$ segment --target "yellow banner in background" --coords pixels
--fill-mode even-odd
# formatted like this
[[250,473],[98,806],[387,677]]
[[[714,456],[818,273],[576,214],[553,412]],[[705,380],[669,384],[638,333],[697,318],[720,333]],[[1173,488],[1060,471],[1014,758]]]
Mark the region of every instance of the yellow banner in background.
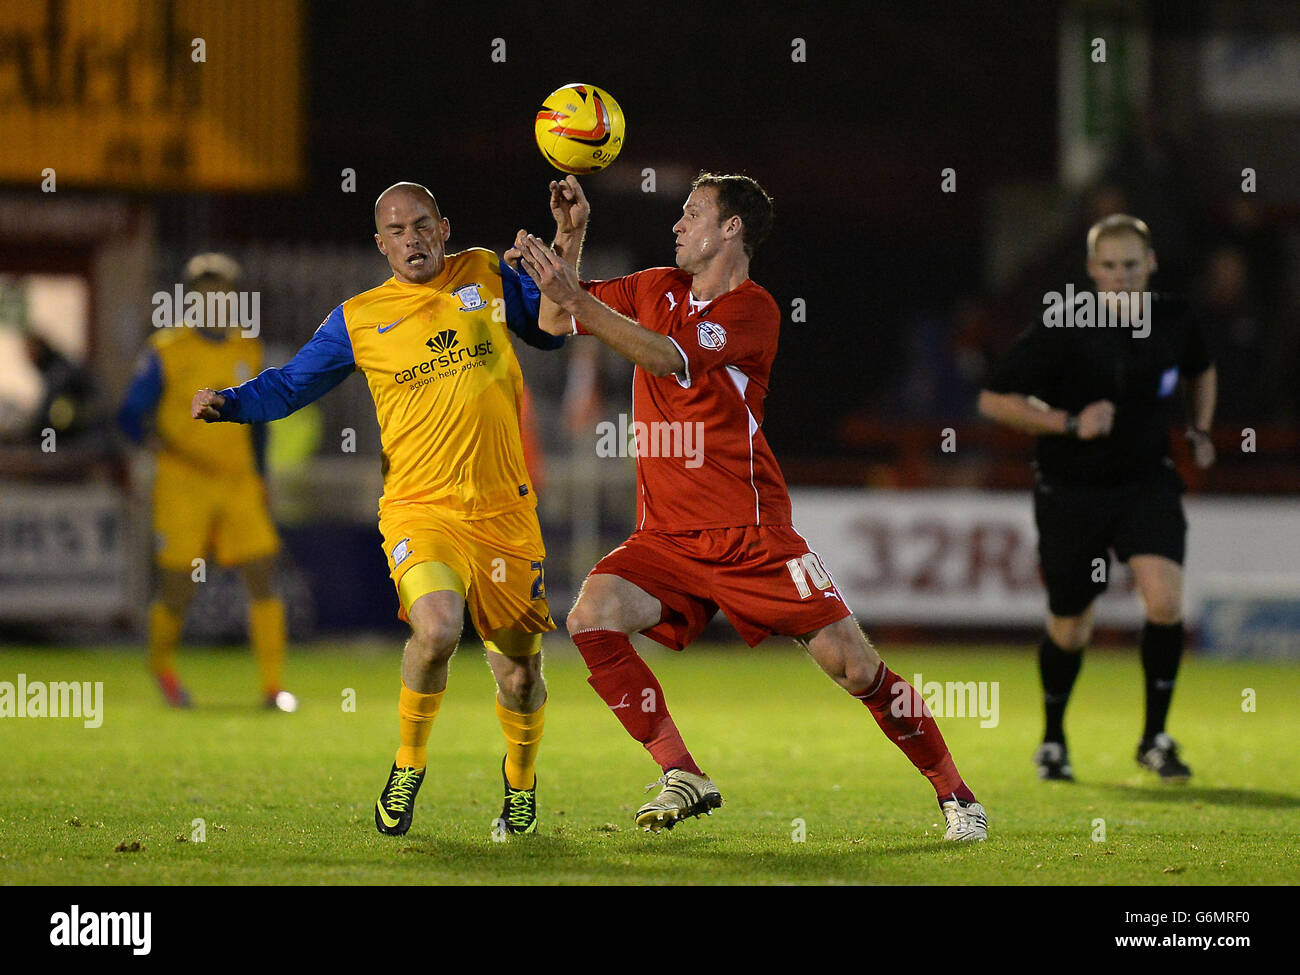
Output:
[[54,170],[57,187],[186,190],[259,190],[295,187],[302,180],[302,6],[299,0],[48,0],[0,4],[0,182],[39,186],[46,170]]

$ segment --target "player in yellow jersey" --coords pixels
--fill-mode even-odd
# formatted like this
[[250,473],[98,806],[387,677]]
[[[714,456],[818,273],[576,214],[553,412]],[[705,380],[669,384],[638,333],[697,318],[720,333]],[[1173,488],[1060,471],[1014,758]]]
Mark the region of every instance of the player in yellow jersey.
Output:
[[[540,348],[558,348],[563,341],[540,331],[536,318],[540,297],[533,282],[491,251],[477,248],[450,254],[445,250],[451,227],[428,189],[401,182],[382,192],[375,205],[376,242],[394,275],[381,285],[341,303],[289,363],[234,388],[200,390],[193,398],[191,416],[208,421],[259,422],[283,417],[325,394],[354,371],[362,372],[371,391],[381,432],[384,492],[379,504],[379,525],[402,616],[412,627],[403,655],[398,707],[400,746],[374,814],[379,832],[400,835],[410,828],[415,798],[426,771],[428,737],[446,687],[449,661],[458,644],[466,606],[488,650],[487,658],[498,685],[496,709],[507,742],[502,771],[506,798],[497,829],[512,833],[534,832],[537,823],[535,761],[543,730],[546,691],[541,668],[541,634],[554,629],[542,579],[545,553],[536,514],[536,496],[524,463],[520,429],[522,374],[507,331]],[[551,188],[559,248],[570,246],[585,218],[586,201],[567,181]]]
[[[266,491],[257,460],[261,427],[195,429],[183,414],[196,384],[238,383],[259,372],[265,355],[260,339],[234,321],[208,322],[200,315],[196,320],[167,321],[151,337],[118,415],[120,427],[136,443],[145,443],[151,418],[157,447],[153,502],[157,594],[149,609],[148,664],[169,704],[186,708],[191,701],[175,670],[175,652],[195,585],[197,561],[214,554],[219,565],[238,567],[249,592],[249,637],[260,675],[265,706],[292,711],[297,703],[281,686],[286,630],[284,605],[272,586],[273,564],[281,544],[267,508]],[[206,298],[231,294],[241,273],[237,263],[224,254],[200,254],[188,261],[184,275],[187,293]]]

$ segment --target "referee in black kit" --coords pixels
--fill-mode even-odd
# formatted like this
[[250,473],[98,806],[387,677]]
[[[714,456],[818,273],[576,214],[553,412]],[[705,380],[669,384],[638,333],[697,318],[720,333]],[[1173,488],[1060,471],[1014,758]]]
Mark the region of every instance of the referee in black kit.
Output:
[[1146,291],[1157,262],[1146,223],[1127,215],[1112,215],[1095,224],[1087,234],[1087,268],[1097,290],[1047,301],[1042,322],[1023,332],[979,396],[979,413],[996,421],[1037,436],[1034,501],[1042,573],[1049,600],[1047,631],[1038,653],[1046,716],[1044,738],[1034,757],[1041,779],[1074,780],[1063,730],[1064,713],[1093,627],[1092,602],[1107,586],[1110,550],[1130,567],[1146,610],[1140,645],[1146,692],[1145,724],[1137,750],[1137,762],[1166,780],[1184,780],[1192,774],[1164,729],[1183,646],[1182,579],[1186,524],[1180,497],[1184,487],[1169,456],[1169,436],[1180,379],[1189,386],[1192,421],[1187,432],[1198,467],[1207,469],[1215,460],[1210,434],[1216,398],[1216,375],[1203,332],[1180,300]]

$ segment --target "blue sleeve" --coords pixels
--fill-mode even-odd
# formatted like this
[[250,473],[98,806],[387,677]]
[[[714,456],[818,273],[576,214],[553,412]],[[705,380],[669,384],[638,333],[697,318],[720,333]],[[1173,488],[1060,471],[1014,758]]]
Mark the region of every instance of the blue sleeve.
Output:
[[541,330],[537,323],[541,294],[535,282],[525,273],[518,272],[505,261],[499,260],[508,328],[529,345],[546,350],[558,349],[564,345],[567,336],[555,336]]
[[145,421],[156,408],[163,392],[163,378],[160,358],[153,349],[148,349],[144,355],[117,415],[118,424],[128,438],[138,444],[143,442],[146,436]]
[[340,305],[322,323],[311,338],[284,367],[265,370],[240,386],[218,391],[227,400],[221,409],[221,420],[248,423],[260,423],[280,419],[315,401],[338,385],[355,370],[355,361],[342,310]]

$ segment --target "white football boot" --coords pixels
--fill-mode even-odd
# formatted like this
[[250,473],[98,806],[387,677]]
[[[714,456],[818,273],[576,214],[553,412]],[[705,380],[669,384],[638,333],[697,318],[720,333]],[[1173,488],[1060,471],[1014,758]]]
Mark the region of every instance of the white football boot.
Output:
[[637,812],[635,818],[637,825],[646,831],[658,833],[662,829],[672,829],[679,820],[704,814],[711,815],[713,809],[720,807],[724,803],[718,787],[708,778],[678,769],[671,769],[659,779],[645,788],[647,792],[656,785],[662,785],[663,789],[656,798],[645,804]]
[[969,841],[983,841],[987,839],[987,815],[983,806],[977,802],[969,802],[953,798],[940,803],[947,823],[944,839],[948,841],[964,842]]

